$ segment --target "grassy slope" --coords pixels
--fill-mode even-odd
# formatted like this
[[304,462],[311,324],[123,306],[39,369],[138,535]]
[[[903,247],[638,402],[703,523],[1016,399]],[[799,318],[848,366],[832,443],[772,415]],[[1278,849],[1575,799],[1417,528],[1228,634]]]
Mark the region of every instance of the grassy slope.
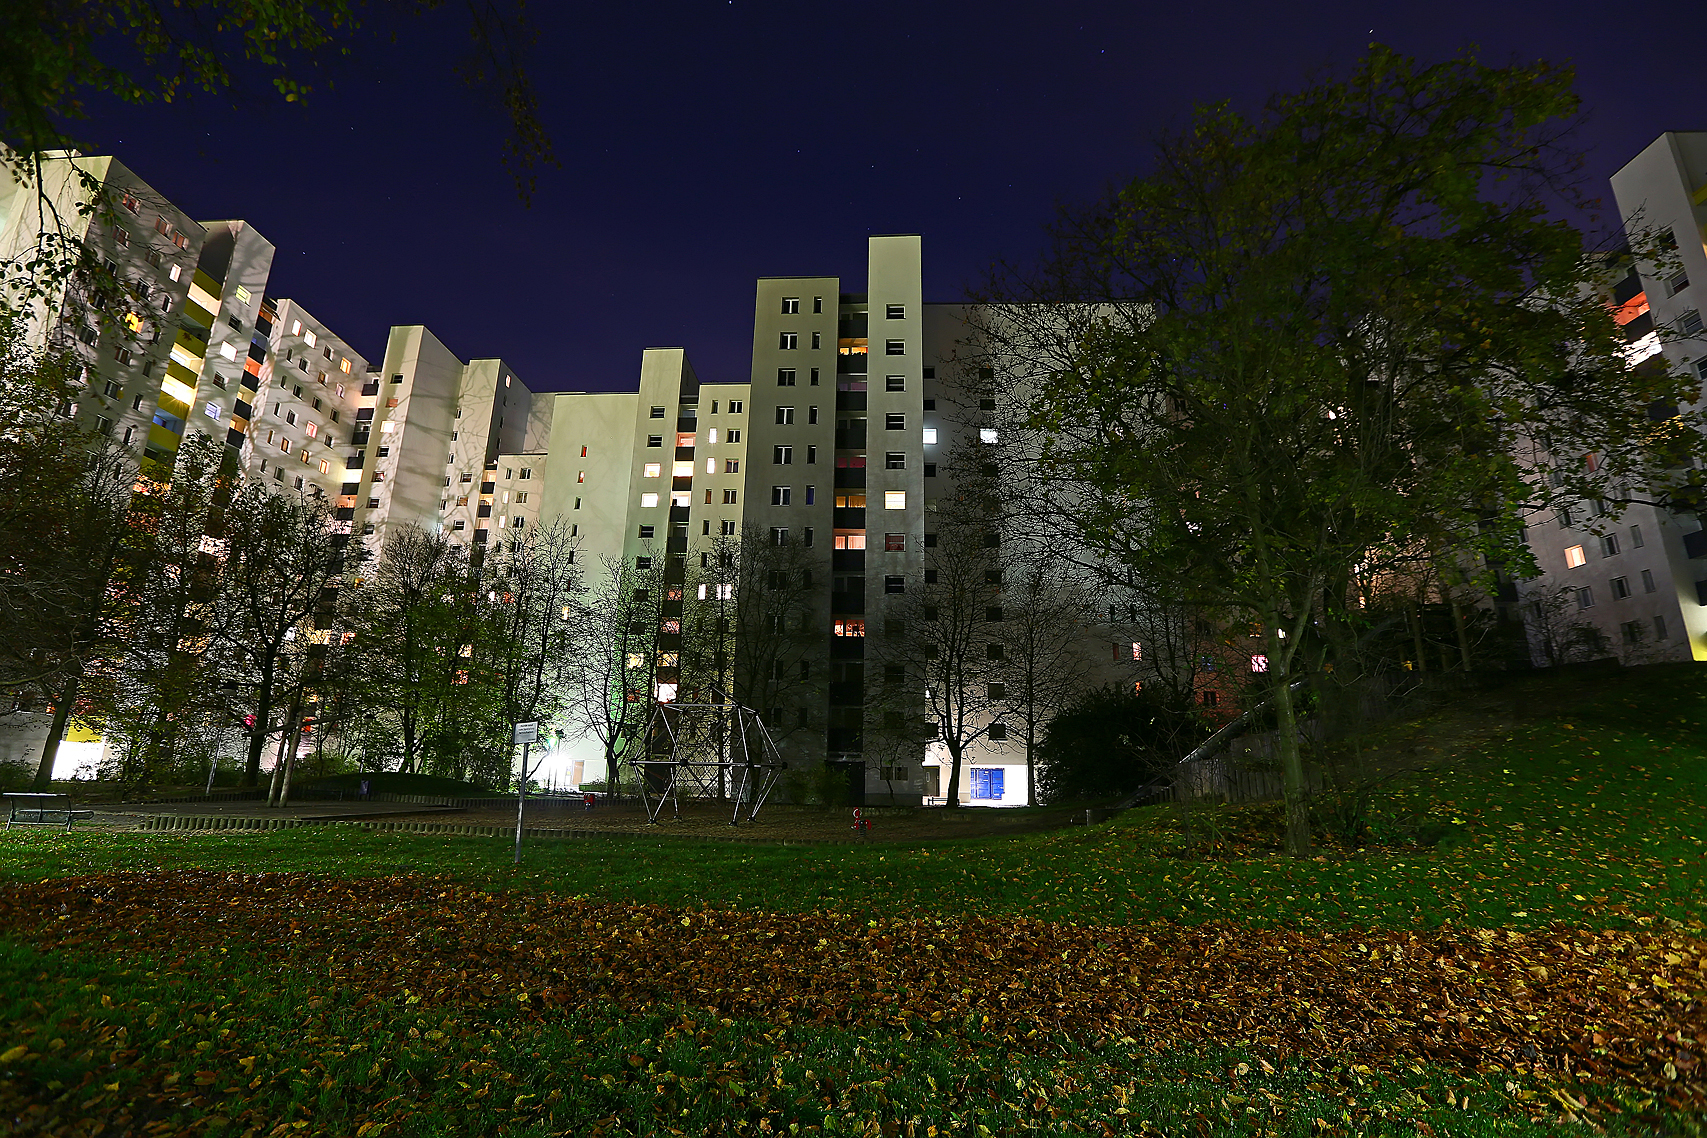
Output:
[[[1535,679],[1499,695],[1488,708],[1460,709],[1421,726],[1423,748],[1449,740],[1437,766],[1390,784],[1388,807],[1425,805],[1453,831],[1439,849],[1354,854],[1296,863],[1272,858],[1210,863],[1167,857],[1169,812],[1132,812],[1110,825],[1009,839],[901,847],[736,847],[622,839],[534,846],[517,872],[504,842],[321,830],[247,834],[10,835],[0,847],[0,873],[15,880],[104,868],[174,866],[358,873],[441,872],[502,888],[545,889],[619,899],[849,913],[999,911],[1091,924],[1157,920],[1418,927],[1450,921],[1507,928],[1544,923],[1697,929],[1702,927],[1707,676],[1680,666],[1586,680]],[[942,1041],[725,1022],[672,1027],[672,1017],[589,1010],[548,1033],[509,1038],[498,1014],[416,1022],[404,1011],[377,1018],[328,1008],[308,1030],[342,1042],[337,1060],[312,1079],[273,1077],[256,1088],[276,1118],[297,1114],[337,1130],[332,1099],[362,1100],[355,1087],[371,1068],[350,1058],[354,1038],[410,1055],[409,1032],[445,1031],[442,1049],[495,1065],[507,1092],[560,1096],[542,1115],[481,1114],[483,1128],[508,1125],[518,1133],[583,1130],[608,1117],[614,1132],[706,1129],[769,1117],[778,1128],[824,1126],[859,1129],[870,1119],[999,1132],[1094,1118],[1140,1134],[1145,1120],[1167,1132],[1307,1133],[1318,1123],[1358,1131],[1416,1133],[1420,1121],[1443,1133],[1560,1133],[1555,1123],[1530,1123],[1508,1109],[1524,1082],[1420,1069],[1380,1079],[1350,1067],[1329,1073],[1286,1066],[1272,1076],[1232,1073],[1249,1057],[1204,1050],[1160,1060],[1117,1048],[1094,1054],[1063,1041],[1049,1052],[1015,1057],[979,1047],[975,1029]],[[56,1081],[74,1087],[98,1059],[78,1060],[80,1038],[117,1029],[95,996],[132,989],[114,1008],[168,1005],[169,972],[116,958],[47,959],[19,945],[0,964],[9,994],[7,1016],[67,1039]],[[304,983],[258,961],[197,967],[224,975],[229,1029],[284,1058],[294,1045],[265,1025],[303,1020]],[[463,1105],[466,1079],[432,1085],[416,1124],[494,1108],[491,1093]],[[150,1027],[140,1012],[124,1023],[132,1041],[185,1047],[199,1025],[169,1016]],[[1690,1129],[1690,1120],[1644,1110],[1606,1120],[1614,1130]],[[748,1093],[757,1070],[772,1081],[773,1100],[758,1105]],[[1016,1080],[1048,1088],[1038,1109]],[[716,1081],[712,1060],[745,1072]]]

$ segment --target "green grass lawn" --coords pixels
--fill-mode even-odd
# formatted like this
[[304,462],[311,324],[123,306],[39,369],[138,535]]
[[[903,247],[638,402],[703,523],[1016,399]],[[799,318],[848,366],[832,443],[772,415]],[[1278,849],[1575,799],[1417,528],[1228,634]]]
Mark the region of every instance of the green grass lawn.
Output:
[[[973,1021],[925,1030],[904,1024],[786,1024],[710,1015],[693,1001],[585,1002],[545,1017],[474,997],[364,999],[341,971],[336,951],[314,959],[242,941],[168,957],[135,954],[119,943],[39,948],[29,927],[10,927],[0,967],[10,1039],[0,1038],[0,1108],[46,1133],[131,1103],[133,1124],[166,1123],[166,1132],[429,1133],[1001,1133],[1418,1134],[1699,1133],[1689,1096],[1610,1078],[1556,1095],[1560,1083],[1509,1069],[1468,1070],[1397,1058],[1308,1060],[1234,1041],[1012,1037]],[[1435,821],[1446,834],[1434,847],[1342,850],[1300,862],[1267,855],[1211,860],[1179,856],[1177,814],[1164,806],[1130,812],[1105,825],[1017,837],[904,846],[733,846],[624,838],[533,844],[515,869],[507,841],[316,828],[261,832],[9,834],[0,842],[0,877],[15,884],[115,870],[305,871],[338,877],[429,873],[504,896],[551,895],[678,908],[832,914],[852,928],[900,916],[1002,915],[1087,926],[1214,922],[1261,942],[1270,930],[1539,930],[1559,924],[1694,940],[1702,928],[1707,752],[1707,674],[1687,666],[1583,678],[1540,677],[1509,689],[1516,716],[1441,714],[1419,737],[1447,741],[1429,767],[1386,784],[1378,808]],[[1231,828],[1253,811],[1228,811],[1216,824]]]

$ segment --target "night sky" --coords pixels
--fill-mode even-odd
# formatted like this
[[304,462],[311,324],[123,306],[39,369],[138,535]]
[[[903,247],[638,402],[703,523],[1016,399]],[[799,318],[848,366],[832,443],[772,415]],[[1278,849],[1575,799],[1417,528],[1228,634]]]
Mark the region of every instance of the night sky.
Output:
[[504,356],[535,391],[631,389],[643,347],[685,345],[703,380],[746,380],[754,277],[839,273],[850,292],[861,289],[867,233],[923,233],[926,300],[957,300],[995,258],[1033,254],[1058,201],[1081,201],[1144,167],[1149,139],[1184,123],[1193,105],[1228,98],[1243,110],[1328,68],[1343,72],[1372,39],[1432,63],[1475,44],[1486,61],[1573,60],[1590,116],[1581,136],[1595,187],[1663,130],[1707,129],[1706,12],[1699,0],[1638,3],[1288,3],[760,4],[746,0],[597,6],[534,1],[542,33],[532,64],[561,167],[544,171],[531,209],[522,207],[500,155],[503,119],[451,74],[467,45],[460,6],[356,40],[351,58],[328,69],[336,85],[300,105],[249,95],[234,109],[209,98],[139,109],[99,105],[73,128],[89,151],[113,151],[160,191],[199,218],[245,217],[279,247],[271,295],[296,298],[363,352],[377,357],[390,324],[425,323],[462,357]]

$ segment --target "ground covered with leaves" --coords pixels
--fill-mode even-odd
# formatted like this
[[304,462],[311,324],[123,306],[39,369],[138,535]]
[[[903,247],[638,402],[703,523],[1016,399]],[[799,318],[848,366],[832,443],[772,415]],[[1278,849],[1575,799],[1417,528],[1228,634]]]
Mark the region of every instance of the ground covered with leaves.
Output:
[[1563,715],[1530,698],[1528,716],[1484,718],[1476,732],[1439,730],[1451,753],[1385,790],[1382,809],[1433,819],[1446,835],[1431,846],[1333,848],[1320,860],[1190,855],[1168,811],[1134,812],[1105,827],[924,847],[730,847],[619,839],[535,846],[517,871],[503,842],[349,833],[8,835],[0,844],[0,1120],[9,1132],[59,1134],[865,1133],[1410,1134],[1698,1133],[1703,1115],[1702,746],[1707,697],[1690,669],[1656,669],[1606,682]]

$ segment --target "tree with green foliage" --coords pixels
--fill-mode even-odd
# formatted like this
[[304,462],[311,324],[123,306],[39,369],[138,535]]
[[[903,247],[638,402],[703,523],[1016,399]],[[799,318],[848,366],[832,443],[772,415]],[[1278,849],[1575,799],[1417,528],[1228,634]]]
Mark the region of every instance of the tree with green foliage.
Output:
[[[1602,288],[1602,259],[1549,207],[1572,194],[1568,127],[1579,106],[1567,70],[1544,63],[1496,68],[1465,58],[1426,67],[1375,46],[1349,76],[1276,97],[1254,118],[1215,105],[1157,147],[1152,170],[1058,227],[1056,247],[1040,270],[1001,278],[978,330],[1008,371],[1029,377],[1029,421],[1046,436],[1045,470],[1085,490],[1080,536],[1171,598],[1255,622],[1275,696],[1289,853],[1306,854],[1311,843],[1296,711],[1290,690],[1308,628],[1342,610],[1353,570],[1378,550],[1417,546],[1445,552],[1476,570],[1488,564],[1532,568],[1516,507],[1601,491],[1615,478],[1647,486],[1661,502],[1694,492],[1702,476],[1682,460],[1704,448],[1699,414],[1653,423],[1644,410],[1658,399],[1687,407],[1698,392],[1683,376],[1631,368]],[[1577,462],[1558,488],[1536,475],[1542,462],[1594,452],[1604,459],[1592,471]]]
[[1107,798],[1130,793],[1150,783],[1166,781],[1179,760],[1210,733],[1188,706],[1181,706],[1150,693],[1111,685],[1082,693],[1048,722],[1038,749],[1040,768],[1037,776],[1040,799],[1050,803]]

